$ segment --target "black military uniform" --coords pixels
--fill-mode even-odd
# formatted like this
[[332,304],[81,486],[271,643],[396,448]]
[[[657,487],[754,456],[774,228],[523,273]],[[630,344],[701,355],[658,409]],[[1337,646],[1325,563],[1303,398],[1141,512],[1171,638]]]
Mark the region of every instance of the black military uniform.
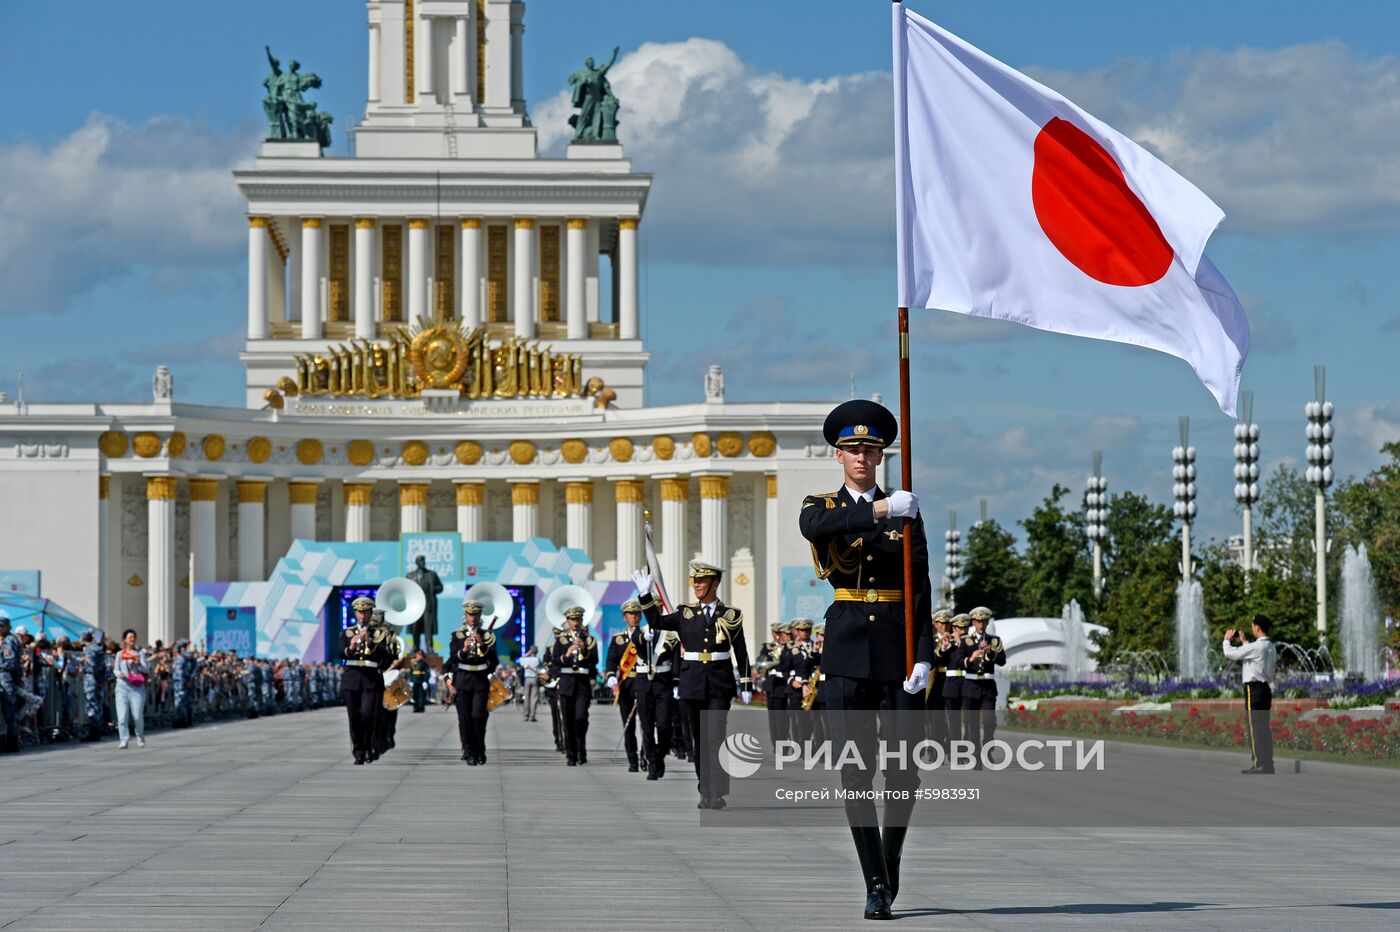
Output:
[[984,607],[973,608],[969,615],[975,625],[963,642],[963,663],[964,675],[962,679],[963,705],[966,727],[976,758],[976,769],[982,769],[981,750],[984,743],[995,739],[997,687],[994,677],[996,667],[1006,665],[1006,652],[1000,638],[985,633],[985,627],[992,617],[991,611]]
[[564,737],[566,760],[569,766],[587,763],[586,739],[589,722],[589,710],[599,657],[598,643],[583,623],[585,611],[582,607],[574,606],[565,610],[565,619],[574,626],[563,631],[552,657],[551,674],[559,681],[558,692],[559,713]]
[[[705,605],[694,603],[679,606],[675,612],[664,615],[649,591],[640,594],[640,602],[652,629],[678,632],[681,648],[681,662],[678,680],[681,712],[689,722],[701,802],[697,808],[722,809],[729,790],[729,776],[718,764],[719,748],[723,741],[728,711],[736,694],[735,673],[736,665],[746,697],[750,697],[751,676],[741,614],[737,609],[726,607],[716,599]],[[691,563],[690,579],[722,576],[720,568],[697,561]],[[702,712],[710,712],[710,716],[702,719]]]
[[[863,761],[876,761],[877,737],[891,747],[903,740],[911,748],[921,739],[922,696],[912,696],[900,685],[906,674],[903,551],[904,519],[877,515],[875,503],[888,497],[872,480],[879,460],[871,451],[881,451],[895,440],[897,425],[894,416],[879,403],[854,399],[835,408],[826,420],[823,431],[829,444],[857,459],[843,461],[843,469],[858,469],[864,453],[869,484],[863,492],[844,486],[834,492],[805,498],[799,516],[800,529],[812,547],[818,575],[832,583],[835,599],[826,612],[823,660],[832,739],[839,746],[854,742]],[[898,870],[920,774],[911,760],[885,769],[885,788],[912,794],[908,801],[890,801],[885,805],[886,827],[882,838],[876,806],[868,796],[875,772],[851,764],[842,768],[842,787],[856,795],[845,804],[867,889],[866,918],[887,918],[898,887]],[[934,667],[930,622],[932,609],[927,544],[921,516],[911,522],[914,564],[912,578],[915,621],[918,626],[915,660]],[[919,712],[895,719],[875,718],[881,706],[897,712]],[[912,508],[918,503],[904,494],[898,500]]]
[[[395,746],[395,740],[398,710],[385,708],[381,700],[381,705],[376,714],[375,734],[373,746],[376,755],[383,756]],[[400,655],[401,645],[396,634],[385,625],[385,612],[377,607],[372,613],[372,624],[385,627],[389,632],[385,642],[388,655],[386,670],[396,669],[402,666]]]
[[761,687],[764,694],[770,733],[770,741],[775,747],[778,740],[788,740],[786,683],[782,679],[783,672],[782,663],[790,628],[786,624],[775,622],[771,626],[774,640],[764,644],[760,650],[754,665],[756,681]]
[[375,722],[382,707],[383,671],[390,661],[388,641],[389,628],[369,624],[374,604],[370,598],[360,597],[351,604],[358,624],[341,632],[340,649],[345,665],[341,680],[341,690],[345,702],[355,764],[363,764],[375,758],[373,743]]
[[[616,705],[623,722],[624,740],[630,773],[640,771],[638,743],[636,733],[637,687],[637,671],[634,665],[625,675],[621,675],[620,666],[630,646],[638,659],[645,657],[646,644],[639,626],[630,625],[626,632],[617,634],[610,640],[605,666],[605,674],[610,685],[618,689]],[[621,607],[625,617],[631,613],[640,618],[640,604],[635,600],[630,600]]]
[[[948,609],[940,609],[932,615],[935,625],[934,644],[934,665],[930,675],[929,687],[925,695],[925,708],[928,712],[927,733],[929,738],[939,744],[946,753],[949,749],[949,743],[957,725],[956,710],[950,711],[950,701],[946,696],[949,675],[946,653],[952,648],[953,636],[950,629],[953,612]],[[943,625],[945,630],[943,634],[938,633],[938,625]],[[958,679],[961,673],[960,669],[953,678]],[[960,706],[960,700],[952,705]]]
[[650,631],[652,639],[643,638],[646,646],[636,668],[637,678],[636,694],[638,698],[642,733],[642,751],[647,767],[647,780],[661,779],[665,772],[665,758],[671,751],[673,722],[676,717],[675,680],[674,674],[680,648],[679,637],[673,632],[662,632],[658,646],[656,631]]
[[449,652],[463,760],[473,766],[486,763],[485,734],[489,712],[490,678],[499,663],[495,635],[480,625],[482,608],[481,602],[469,601],[464,603],[464,623],[451,637]]
[[431,669],[426,659],[421,656],[421,649],[410,663],[408,673],[412,690],[413,713],[421,713],[425,711]]
[[552,631],[554,639],[540,654],[540,672],[543,691],[549,706],[553,737],[556,753],[565,753],[564,736],[558,692],[558,680],[552,671],[557,668],[555,660],[556,651],[560,649],[560,630],[556,628]]
[[818,658],[814,656],[814,648],[810,638],[812,623],[809,619],[801,618],[792,622],[793,637],[786,652],[784,674],[789,692],[790,719],[792,723],[791,737],[800,744],[813,738],[813,716],[804,709],[808,687],[815,688],[811,681],[813,674],[817,672]]

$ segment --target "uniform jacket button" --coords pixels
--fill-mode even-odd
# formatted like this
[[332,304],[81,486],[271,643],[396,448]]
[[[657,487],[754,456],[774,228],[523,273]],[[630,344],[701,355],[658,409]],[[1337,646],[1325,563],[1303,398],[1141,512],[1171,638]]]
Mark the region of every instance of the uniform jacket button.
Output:
[[872,622],[876,620],[876,616],[874,615],[868,615],[868,620]]
[[873,555],[867,555],[866,559],[868,560],[866,561],[872,561],[873,559]]

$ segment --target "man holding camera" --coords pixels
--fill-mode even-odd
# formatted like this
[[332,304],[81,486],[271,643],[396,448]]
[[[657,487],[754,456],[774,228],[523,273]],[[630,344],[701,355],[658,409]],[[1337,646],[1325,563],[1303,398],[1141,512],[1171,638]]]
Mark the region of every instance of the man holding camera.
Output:
[[1246,644],[1242,630],[1230,629],[1225,632],[1222,649],[1226,659],[1241,661],[1252,766],[1243,770],[1244,774],[1274,774],[1273,740],[1269,722],[1271,709],[1271,686],[1276,664],[1276,648],[1269,636],[1271,621],[1265,616],[1256,614],[1252,625],[1253,641]]

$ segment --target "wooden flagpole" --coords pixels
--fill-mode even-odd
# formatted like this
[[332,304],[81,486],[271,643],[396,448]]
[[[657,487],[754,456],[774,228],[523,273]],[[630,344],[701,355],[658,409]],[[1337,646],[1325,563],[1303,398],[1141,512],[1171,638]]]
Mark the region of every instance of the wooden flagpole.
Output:
[[[900,429],[901,487],[907,491],[912,491],[912,472],[910,426],[910,377],[908,307],[898,307],[900,401],[899,405]],[[903,520],[903,601],[905,628],[906,676],[912,675],[915,658],[915,614],[914,593],[915,589],[913,547],[914,519],[906,516]]]

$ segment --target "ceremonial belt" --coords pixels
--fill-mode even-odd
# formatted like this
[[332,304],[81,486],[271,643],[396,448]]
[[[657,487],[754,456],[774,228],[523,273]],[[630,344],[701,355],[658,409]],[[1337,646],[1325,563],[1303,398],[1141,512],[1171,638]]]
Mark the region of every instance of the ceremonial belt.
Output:
[[658,673],[671,672],[671,663],[660,664],[652,668],[645,664],[639,663],[634,668],[634,674],[639,673],[646,673],[653,672]]
[[835,601],[871,602],[903,602],[903,589],[859,589],[835,588],[833,597]]
[[994,674],[988,673],[965,673],[965,678],[973,680],[990,680],[994,679]]
[[457,669],[469,672],[475,672],[484,671],[489,668],[489,664],[472,664],[468,665],[459,665]]
[[947,667],[934,667],[930,672],[934,674],[939,673],[947,673]]
[[345,660],[346,664],[349,666],[377,668],[379,664],[375,661],[369,660]]
[[573,667],[569,668],[561,668],[561,674],[587,674],[591,672],[590,668]]
[[729,651],[712,652],[707,650],[698,652],[692,651],[682,651],[682,659],[689,661],[698,661],[704,663],[708,663],[712,661],[723,660],[729,659],[730,655]]
[[946,675],[951,678],[954,677],[962,677],[965,675],[965,671],[953,668],[954,669],[946,669]]

